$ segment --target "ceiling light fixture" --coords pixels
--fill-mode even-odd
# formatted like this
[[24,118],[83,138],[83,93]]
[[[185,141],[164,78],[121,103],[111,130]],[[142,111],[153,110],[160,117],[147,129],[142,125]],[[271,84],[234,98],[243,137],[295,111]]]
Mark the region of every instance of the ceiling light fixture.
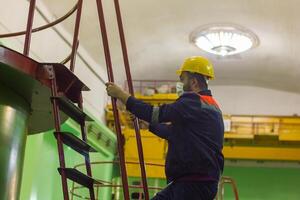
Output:
[[212,25],[198,28],[190,34],[190,41],[195,44],[201,49],[207,52],[218,55],[225,56],[237,54],[244,52],[258,45],[258,37],[252,32],[240,26],[229,24],[225,24],[221,25]]

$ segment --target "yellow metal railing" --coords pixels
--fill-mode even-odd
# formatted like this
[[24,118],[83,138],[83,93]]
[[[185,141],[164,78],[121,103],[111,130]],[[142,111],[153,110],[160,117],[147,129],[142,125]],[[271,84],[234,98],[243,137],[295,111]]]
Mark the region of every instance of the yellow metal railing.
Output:
[[[265,116],[243,115],[224,115],[225,133],[224,138],[230,140],[246,139],[251,140],[270,140],[272,137],[274,141],[281,142],[300,142],[300,117],[294,116]],[[166,103],[170,103],[172,98],[161,93],[161,98],[156,97],[156,98],[147,97],[139,98],[149,103],[161,104],[161,102]],[[121,121],[123,126],[130,129],[133,128],[129,116],[127,112],[121,110],[120,115]],[[108,105],[106,111],[106,118],[108,126],[113,130],[114,124],[113,117],[110,104]],[[143,122],[141,122],[141,128],[147,128]]]
[[[230,159],[271,160],[296,161],[300,161],[300,117],[296,116],[266,116],[244,115],[223,115],[225,128],[225,132],[224,137],[225,141],[223,151],[225,158]],[[167,142],[148,131],[147,123],[143,122],[140,122],[141,132],[146,162],[157,163],[164,164],[167,148]],[[125,110],[125,108],[120,107],[120,115],[123,131],[125,138],[125,155],[127,160],[133,161],[137,161],[136,153],[137,149],[135,142],[135,135],[129,114]],[[153,105],[160,105],[164,103],[173,103],[177,98],[177,94],[155,94],[151,96],[144,96],[137,94],[135,97]],[[106,115],[107,125],[112,129],[114,129],[114,122],[110,104],[106,109]],[[164,177],[164,173],[162,169],[153,169],[155,168],[149,170],[148,175],[150,177]],[[137,174],[137,168],[133,166],[134,167],[129,167],[128,174],[134,176]]]
[[300,142],[300,117],[286,116],[231,116],[225,115],[224,118],[225,124],[228,123],[230,127],[228,127],[225,133],[225,138],[244,139],[242,138],[253,139],[258,138],[262,136],[268,136],[273,137],[279,141],[288,142]]

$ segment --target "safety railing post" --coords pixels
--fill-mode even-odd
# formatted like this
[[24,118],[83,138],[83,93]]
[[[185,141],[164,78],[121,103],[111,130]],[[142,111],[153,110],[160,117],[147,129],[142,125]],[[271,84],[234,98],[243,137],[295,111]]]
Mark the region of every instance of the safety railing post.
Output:
[[33,22],[34,17],[34,13],[36,2],[36,0],[30,0],[29,10],[28,15],[27,21],[27,25],[25,37],[25,41],[23,53],[26,56],[30,55],[29,54],[31,38]]
[[73,38],[72,49],[71,56],[70,69],[73,73],[74,72],[76,56],[77,49],[79,41],[78,40],[80,24],[82,8],[83,0],[78,0],[77,7],[77,11],[75,23],[74,33]]
[[[119,2],[118,0],[114,0],[115,9],[116,13],[119,32],[120,39],[122,50],[125,69],[127,80],[128,87],[130,94],[134,96],[134,91],[132,82],[132,78],[130,70],[130,66],[129,62],[127,49],[124,31],[123,28],[122,18],[121,13]],[[145,168],[143,151],[142,142],[139,125],[139,121],[138,118],[135,118],[133,124],[134,122],[134,125],[136,136],[139,160],[140,164],[142,181],[143,189],[145,197],[145,200],[149,200],[149,196],[147,180],[146,172]]]
[[[119,115],[117,108],[116,100],[115,98],[111,98],[115,122],[115,126],[117,135],[118,145],[117,143],[118,148],[119,158],[120,162],[121,174],[123,189],[124,198],[125,200],[129,200],[129,192],[127,174],[125,163],[124,149],[123,144],[123,136],[121,130]],[[114,78],[113,74],[112,65],[109,47],[106,28],[104,15],[102,1],[100,0],[96,0],[100,26],[102,38],[102,42],[104,50],[105,58],[107,69],[108,78],[110,82],[114,82]]]

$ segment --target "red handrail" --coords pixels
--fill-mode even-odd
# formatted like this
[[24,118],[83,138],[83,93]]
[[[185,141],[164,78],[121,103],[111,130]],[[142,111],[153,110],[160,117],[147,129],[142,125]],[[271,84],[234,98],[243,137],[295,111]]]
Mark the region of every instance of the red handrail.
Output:
[[[119,115],[117,108],[116,99],[117,98],[111,98],[112,105],[113,109],[113,113],[115,121],[115,125],[117,136],[117,143],[119,155],[120,163],[121,173],[123,188],[124,199],[129,200],[129,193],[128,184],[127,173],[125,163],[125,159],[123,145],[124,139],[121,130]],[[114,82],[114,79],[112,65],[109,47],[106,28],[102,2],[101,0],[96,0],[100,26],[102,38],[102,42],[104,50],[106,64],[107,70],[108,78],[110,82]]]
[[[78,48],[79,43],[78,36],[81,12],[82,4],[82,0],[78,0],[78,2],[74,5],[72,9],[67,12],[66,14],[54,21],[44,25],[36,28],[32,28],[33,22],[34,12],[36,1],[37,0],[32,0],[30,1],[29,12],[28,16],[27,29],[24,31],[14,32],[12,33],[0,34],[0,38],[5,38],[18,36],[26,34],[25,35],[25,41],[23,53],[24,55],[28,56],[30,47],[31,38],[31,34],[37,32],[41,31],[56,25],[68,18],[70,16],[77,10],[77,15],[75,25],[75,29],[71,54],[62,61],[61,62],[62,64],[66,64],[69,60],[72,60],[70,68],[74,71],[74,67],[76,52]],[[75,30],[78,29],[77,31]]]
[[[120,40],[122,48],[123,57],[127,81],[130,94],[134,96],[134,91],[133,87],[129,61],[128,56],[126,44],[125,36],[123,28],[122,18],[120,8],[119,2],[118,0],[114,0],[115,8],[117,19],[119,32]],[[145,196],[145,200],[149,200],[148,184],[147,183],[146,173],[144,159],[143,151],[142,142],[139,125],[139,120],[140,119],[136,118],[133,121],[136,135],[136,139],[138,151],[139,160],[140,164],[142,181],[143,185],[142,184]]]
[[[77,10],[77,5],[79,4],[75,4],[75,5],[68,13],[54,21],[42,26],[35,28],[32,29],[32,33],[38,32],[46,29],[56,25],[57,24],[58,24],[66,19],[70,16]],[[0,38],[5,38],[18,36],[26,34],[26,31],[19,31],[21,32],[17,32],[2,34],[0,34]]]
[[71,55],[70,69],[73,73],[74,71],[76,56],[77,48],[79,43],[78,42],[79,31],[81,16],[83,0],[78,0],[77,7],[77,13],[75,23],[74,33],[73,38],[72,50]]
[[[95,187],[97,187],[97,189],[100,187],[104,187],[119,188],[123,187],[123,185],[117,184],[113,184],[112,182],[106,181],[99,179],[95,179],[99,182],[103,184],[95,184],[94,188]],[[73,196],[75,196],[84,199],[89,199],[89,198],[76,194],[75,191],[76,189],[80,189],[84,187],[80,186],[75,186],[75,185],[74,181],[70,190],[71,196],[71,200],[73,200]],[[121,163],[117,160],[112,160],[114,161],[96,161],[89,163],[92,165],[90,166],[96,165],[100,165],[107,164],[111,165],[112,164],[119,164]],[[163,167],[166,165],[162,164],[147,162],[145,162],[145,165],[149,166],[158,167]],[[148,190],[163,190],[163,188],[161,187],[154,186],[150,186],[149,185]],[[128,188],[136,188],[134,189],[140,188],[144,188],[143,186],[139,185],[128,185]],[[141,164],[139,162],[131,161],[126,161],[126,164],[137,165]],[[79,164],[78,164],[73,167],[75,169],[77,169],[86,165],[83,163]]]
[[29,10],[28,14],[27,23],[26,33],[25,37],[25,41],[23,53],[24,55],[28,56],[30,48],[31,36],[32,32],[32,28],[34,16],[34,12],[36,3],[36,0],[30,0]]
[[[77,4],[65,15],[55,21],[45,25],[36,28],[32,28],[33,24],[35,5],[36,7],[36,0],[30,0],[29,13],[28,12],[27,26],[26,31],[4,34],[0,35],[0,38],[7,37],[11,37],[25,34],[25,41],[23,53],[24,55],[28,56],[30,49],[31,37],[32,33],[43,30],[47,28],[51,27],[59,23],[67,18],[77,10],[73,39],[72,48],[72,52],[67,58],[62,61],[64,64],[70,60],[71,60],[70,69],[73,73],[75,64],[77,48],[78,48],[79,40],[78,41],[79,30],[82,8],[83,0],[78,0]],[[112,97],[112,103],[118,141],[118,147],[121,171],[124,195],[125,200],[129,200],[129,195],[127,175],[125,163],[123,144],[124,144],[124,136],[122,135],[119,116],[116,103],[116,99]],[[114,78],[107,35],[105,22],[103,9],[101,0],[96,0],[100,26],[101,30],[103,46],[104,50],[106,63],[107,67],[108,78],[110,82],[114,82]],[[126,45],[123,28],[121,15],[120,8],[118,0],[114,1],[115,6],[122,49],[125,67],[129,90],[131,95],[134,95],[134,92],[131,77],[129,62],[128,58]],[[138,149],[141,171],[143,182],[143,187],[145,195],[145,199],[148,200],[149,198],[144,159],[138,119],[134,119],[134,124],[136,133]]]

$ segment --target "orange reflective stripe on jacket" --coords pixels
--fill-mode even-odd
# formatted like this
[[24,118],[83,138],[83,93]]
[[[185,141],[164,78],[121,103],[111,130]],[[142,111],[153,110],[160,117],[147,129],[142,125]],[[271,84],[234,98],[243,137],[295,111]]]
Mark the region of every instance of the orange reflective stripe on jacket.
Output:
[[201,100],[205,103],[209,105],[211,105],[217,107],[219,110],[220,108],[218,104],[212,96],[202,95],[198,95],[200,96],[200,100]]

